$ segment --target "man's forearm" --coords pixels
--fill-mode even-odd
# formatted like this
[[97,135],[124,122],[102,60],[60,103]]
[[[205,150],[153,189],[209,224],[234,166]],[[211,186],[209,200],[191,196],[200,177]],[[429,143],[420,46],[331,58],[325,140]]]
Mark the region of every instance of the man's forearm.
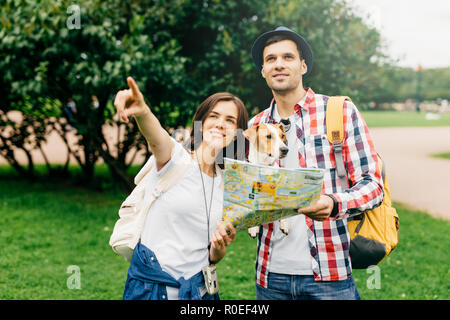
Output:
[[333,210],[332,217],[343,218],[352,212],[361,212],[372,209],[381,204],[384,196],[384,191],[382,186],[374,179],[364,179],[345,192],[332,193],[327,196],[329,196],[336,200],[335,205],[337,204],[337,208]]

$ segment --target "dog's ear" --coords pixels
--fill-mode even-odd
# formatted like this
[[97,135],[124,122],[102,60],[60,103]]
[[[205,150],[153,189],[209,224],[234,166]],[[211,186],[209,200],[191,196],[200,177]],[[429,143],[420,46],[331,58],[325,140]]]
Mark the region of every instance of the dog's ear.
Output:
[[284,132],[284,128],[283,124],[279,123],[275,125],[277,126],[277,127]]
[[258,126],[254,126],[254,127],[249,128],[244,131],[243,134],[246,139],[250,141],[249,142],[254,144],[256,142]]

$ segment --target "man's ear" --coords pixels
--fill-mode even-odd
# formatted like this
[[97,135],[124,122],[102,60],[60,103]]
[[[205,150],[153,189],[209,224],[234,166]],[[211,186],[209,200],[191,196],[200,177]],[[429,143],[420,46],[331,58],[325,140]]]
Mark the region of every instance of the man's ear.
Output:
[[263,78],[266,78],[264,71],[263,64],[261,67],[261,74]]
[[302,68],[302,75],[306,74],[308,70],[308,67],[307,67],[305,59],[303,59],[301,60]]
[[253,126],[253,127],[246,129],[243,133],[244,137],[248,140],[249,140],[249,142],[254,144],[256,142],[257,134],[257,126]]

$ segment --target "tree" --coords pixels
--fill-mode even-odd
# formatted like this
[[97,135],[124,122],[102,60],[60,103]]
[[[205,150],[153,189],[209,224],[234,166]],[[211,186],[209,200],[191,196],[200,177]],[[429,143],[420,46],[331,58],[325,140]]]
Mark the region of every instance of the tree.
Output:
[[[258,35],[282,24],[304,35],[313,48],[315,61],[312,73],[305,82],[317,92],[350,95],[355,101],[373,99],[370,88],[380,86],[377,76],[384,62],[378,33],[364,24],[343,1],[335,0],[202,0],[161,0],[124,2],[117,0],[80,0],[76,8],[71,1],[57,0],[3,0],[0,10],[0,72],[5,75],[0,81],[2,94],[7,97],[0,105],[4,112],[14,109],[27,113],[26,104],[31,102],[34,110],[43,120],[53,116],[57,119],[52,125],[64,140],[67,134],[60,110],[71,96],[77,103],[76,128],[79,139],[77,148],[67,148],[81,166],[87,180],[92,179],[96,161],[101,157],[108,165],[115,179],[128,189],[133,185],[126,173],[131,152],[147,147],[133,122],[127,125],[114,121],[112,102],[115,92],[126,87],[126,75],[134,77],[156,116],[166,128],[189,124],[196,107],[209,95],[218,91],[228,91],[240,97],[251,112],[266,107],[272,95],[251,58],[251,46]],[[101,128],[106,123],[113,124],[120,130],[125,131],[124,138],[114,149],[108,145]],[[98,108],[92,107],[92,96],[97,96],[99,103]],[[45,99],[46,103],[39,106],[38,99]],[[26,139],[38,139],[34,133]]]
[[[181,99],[177,94],[184,78],[184,58],[177,56],[179,48],[177,42],[166,37],[158,38],[158,32],[151,35],[142,33],[142,25],[153,23],[139,14],[140,5],[150,10],[160,11],[163,15],[151,14],[156,20],[165,18],[157,3],[150,7],[145,1],[137,1],[130,4],[119,1],[108,1],[107,6],[101,1],[80,1],[81,27],[68,30],[66,23],[67,18],[66,9],[70,5],[68,1],[43,1],[27,2],[26,7],[22,1],[6,1],[6,5],[2,7],[2,16],[7,18],[2,23],[0,50],[4,62],[0,67],[7,75],[3,80],[8,98],[1,106],[2,110],[19,109],[26,117],[28,110],[19,103],[11,104],[16,100],[36,101],[41,97],[57,102],[62,107],[71,96],[76,102],[78,111],[75,118],[79,147],[70,151],[82,168],[87,181],[92,180],[95,162],[101,156],[109,166],[113,175],[127,187],[131,187],[131,180],[126,175],[126,169],[130,163],[125,163],[126,155],[134,147],[141,148],[144,144],[138,138],[138,130],[134,124],[126,125],[125,141],[121,141],[117,149],[119,154],[113,154],[109,148],[102,131],[102,126],[106,120],[112,121],[113,112],[108,106],[108,102],[119,89],[123,89],[126,75],[133,75],[143,87],[148,89],[146,95],[152,99],[150,103],[167,107]],[[92,106],[92,96],[97,96],[99,103],[98,109]],[[168,117],[166,110],[161,110],[158,115],[163,120]],[[58,131],[64,140],[64,127],[60,126]],[[11,68],[10,61],[14,61],[16,69]],[[57,110],[53,110],[53,116],[59,116]],[[34,112],[39,113],[36,104]]]
[[180,54],[187,58],[186,66],[187,74],[193,84],[189,88],[188,101],[199,101],[213,92],[227,90],[241,97],[250,111],[265,108],[273,96],[251,58],[251,47],[255,39],[263,32],[272,30],[281,25],[287,26],[305,37],[312,47],[315,61],[311,75],[305,79],[305,84],[318,92],[331,95],[349,95],[357,102],[372,101],[373,87],[380,88],[379,76],[391,62],[384,54],[379,34],[376,30],[367,26],[344,1],[332,0],[319,0],[231,1],[185,1],[177,23],[167,31],[177,40],[181,47]]

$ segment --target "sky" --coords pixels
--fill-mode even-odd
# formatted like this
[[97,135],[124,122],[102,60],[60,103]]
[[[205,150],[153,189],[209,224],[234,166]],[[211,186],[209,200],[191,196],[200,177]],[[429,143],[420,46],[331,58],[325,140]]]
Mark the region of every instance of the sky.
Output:
[[399,59],[397,65],[405,67],[411,67],[416,69],[420,65],[425,68],[450,67],[450,0],[346,0],[366,22],[378,30],[387,49],[389,56]]

